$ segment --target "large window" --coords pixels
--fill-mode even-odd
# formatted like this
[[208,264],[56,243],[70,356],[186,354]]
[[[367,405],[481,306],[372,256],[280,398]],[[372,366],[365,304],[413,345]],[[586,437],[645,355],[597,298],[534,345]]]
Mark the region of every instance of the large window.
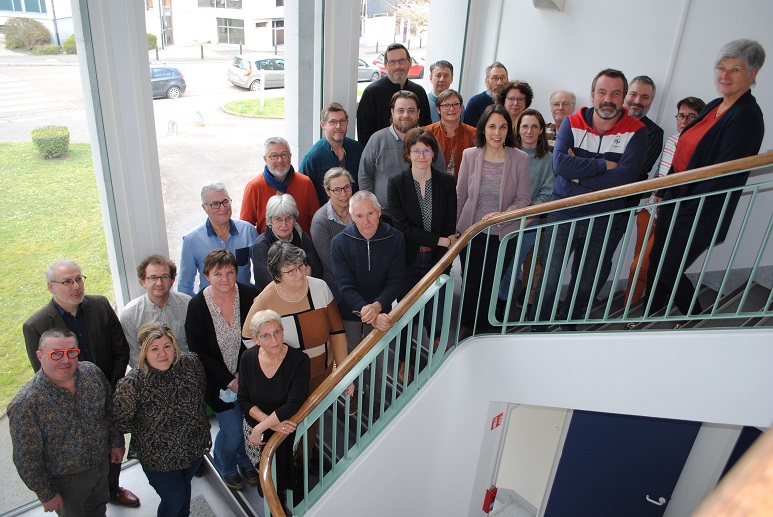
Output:
[[26,12],[29,13],[46,13],[46,7],[45,0],[0,0],[0,11]]
[[273,45],[276,46],[280,45],[284,45],[284,20],[275,20],[272,22],[273,36]]
[[227,8],[232,9],[242,9],[242,0],[198,0],[198,6],[201,7]]
[[244,44],[244,20],[221,18],[217,18],[218,43],[240,44]]

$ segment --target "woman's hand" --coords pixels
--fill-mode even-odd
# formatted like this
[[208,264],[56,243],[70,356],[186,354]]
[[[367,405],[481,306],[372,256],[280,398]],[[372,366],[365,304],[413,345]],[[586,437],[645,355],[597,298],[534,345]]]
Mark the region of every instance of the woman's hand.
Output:
[[288,435],[295,431],[297,425],[289,419],[284,421],[280,422],[271,428],[273,431],[287,435]]
[[255,426],[252,431],[249,437],[249,442],[253,445],[262,445],[266,443],[263,440],[263,432],[259,431],[258,426]]
[[344,395],[348,397],[352,397],[353,396],[355,391],[355,387],[353,383],[352,383],[346,389],[345,388]]
[[487,220],[499,214],[501,212],[492,212],[487,214],[482,217],[482,220]]

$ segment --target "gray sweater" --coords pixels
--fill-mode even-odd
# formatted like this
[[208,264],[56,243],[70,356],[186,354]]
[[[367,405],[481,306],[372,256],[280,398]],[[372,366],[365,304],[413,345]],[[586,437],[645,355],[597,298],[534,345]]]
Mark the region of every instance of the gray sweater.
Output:
[[553,169],[553,165],[552,152],[549,152],[540,159],[536,159],[536,149],[531,149],[521,148],[528,155],[531,185],[531,193],[532,205],[543,203],[550,200],[556,176]]

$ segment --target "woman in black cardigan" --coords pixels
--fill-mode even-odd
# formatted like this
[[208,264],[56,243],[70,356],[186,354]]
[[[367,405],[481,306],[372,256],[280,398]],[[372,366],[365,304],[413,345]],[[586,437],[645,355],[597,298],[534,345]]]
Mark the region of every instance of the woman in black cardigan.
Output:
[[241,339],[241,330],[253,301],[260,292],[253,286],[236,282],[237,264],[234,255],[226,249],[218,249],[209,253],[204,260],[203,274],[211,284],[191,299],[188,305],[185,327],[189,348],[198,355],[204,367],[207,380],[205,398],[208,405],[215,411],[219,426],[213,449],[215,466],[226,484],[232,489],[239,490],[243,488],[242,476],[253,487],[258,481],[258,474],[245,451],[242,428],[243,418],[240,408],[235,404],[238,387],[238,366],[241,355],[246,349]]
[[[393,225],[403,233],[405,238],[405,290],[400,298],[404,297],[439,260],[457,239],[456,226],[456,187],[454,178],[451,174],[431,167],[434,157],[438,155],[439,145],[433,134],[424,128],[414,128],[407,133],[404,140],[403,157],[411,165],[400,173],[389,178],[388,185],[388,203]],[[435,339],[439,338],[443,306],[441,292],[438,310],[438,321],[434,335]],[[431,332],[432,309],[428,306],[424,314],[424,324],[427,332]]]
[[[677,173],[755,155],[759,152],[764,134],[763,114],[751,92],[757,74],[764,62],[765,53],[761,45],[755,41],[743,39],[730,42],[720,50],[715,66],[717,89],[723,96],[709,103],[697,118],[685,128],[680,137],[669,174]],[[666,306],[668,294],[672,292],[675,304],[682,314],[699,314],[702,310],[697,297],[690,311],[696,288],[684,273],[700,255],[711,247],[724,241],[740,196],[740,191],[729,194],[723,193],[705,197],[701,208],[699,199],[684,201],[679,205],[668,204],[658,208],[658,217],[647,280],[647,294],[650,304],[649,315]],[[748,171],[662,190],[656,193],[656,200],[671,200],[743,186],[749,175]],[[727,198],[727,206],[721,216]],[[680,267],[685,256],[684,266]]]

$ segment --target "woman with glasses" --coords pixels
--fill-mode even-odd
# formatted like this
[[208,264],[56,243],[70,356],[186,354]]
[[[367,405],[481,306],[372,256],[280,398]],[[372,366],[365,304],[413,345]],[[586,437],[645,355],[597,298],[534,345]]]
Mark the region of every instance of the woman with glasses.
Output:
[[206,378],[203,366],[196,354],[181,351],[170,328],[162,323],[148,323],[141,328],[137,337],[140,347],[138,365],[119,381],[114,395],[112,422],[115,428],[131,435],[128,459],[138,459],[149,481],[161,499],[157,512],[158,516],[178,517],[190,515],[191,481],[203,460],[203,456],[211,447],[210,425],[205,410],[205,396]]
[[[285,334],[280,315],[272,310],[261,310],[252,314],[245,328],[257,346],[252,347],[242,355],[240,363],[241,374],[238,384],[238,403],[244,415],[242,430],[248,455],[255,466],[259,464],[262,447],[275,432],[289,435],[276,451],[276,475],[275,482],[280,500],[284,507],[286,502],[286,490],[293,487],[293,444],[296,425],[290,418],[298,411],[307,397],[310,371],[309,357],[300,350],[285,343]],[[258,491],[263,496],[262,488],[258,484]]]
[[[669,173],[674,174],[758,154],[762,143],[764,132],[763,114],[750,90],[765,59],[765,51],[758,41],[739,39],[722,46],[715,63],[715,78],[720,97],[710,102],[695,120],[689,123],[681,133]],[[699,199],[685,200],[681,204],[667,203],[658,207],[658,219],[647,278],[646,294],[650,315],[666,305],[669,294],[674,298],[674,303],[682,314],[700,313],[702,308],[695,294],[695,287],[684,273],[704,252],[725,239],[741,193],[737,190],[733,193],[720,193]],[[679,200],[691,196],[716,192],[744,185],[749,175],[749,170],[738,174],[726,175],[680,186],[664,189],[655,193],[655,201]]]
[[462,122],[462,115],[464,108],[463,97],[457,92],[449,88],[438,95],[435,104],[435,108],[440,116],[440,120],[426,127],[436,138],[446,160],[446,171],[453,175],[456,181],[463,151],[474,146],[475,128]]
[[[476,129],[475,147],[464,151],[457,184],[457,231],[463,232],[479,221],[485,221],[500,213],[525,207],[531,204],[529,163],[527,153],[515,148],[515,139],[510,115],[502,105],[491,105],[484,110]],[[501,226],[495,225],[476,235],[469,244],[469,260],[466,252],[461,253],[464,276],[464,294],[461,311],[461,338],[471,335],[475,326],[480,331],[487,331],[491,326],[488,317],[489,302],[496,292],[494,285],[494,273],[501,239],[520,226],[517,220]],[[504,263],[511,262],[515,244],[511,239],[504,257]]]
[[[330,288],[323,280],[306,276],[307,258],[305,251],[288,242],[280,240],[274,243],[268,251],[268,270],[273,280],[256,298],[245,321],[252,322],[252,315],[259,311],[271,309],[280,314],[285,332],[285,343],[306,353],[310,359],[310,369],[309,394],[314,391],[332,371],[335,364],[341,364],[348,354],[346,337],[340,313]],[[252,338],[253,334],[249,325],[245,323],[242,329],[243,338]],[[347,395],[352,395],[354,387],[347,388]],[[310,440],[310,450],[314,445],[313,440]]]
[[[400,173],[389,178],[388,187],[388,202],[393,224],[405,236],[405,288],[400,298],[404,297],[425,275],[457,240],[456,225],[456,184],[452,174],[432,168],[432,163],[438,151],[438,141],[428,129],[414,128],[407,132],[404,140],[403,159],[411,165]],[[426,308],[424,325],[427,331],[431,330],[432,310]],[[433,338],[439,338],[441,328],[438,323]],[[438,310],[438,318],[442,318],[442,305]]]
[[324,189],[329,199],[313,216],[311,228],[311,238],[318,255],[323,266],[323,278],[332,290],[335,284],[335,277],[333,273],[331,255],[331,244],[332,238],[339,234],[351,221],[349,213],[349,200],[356,189],[356,185],[350,173],[342,167],[333,167],[325,173],[323,180]]
[[[646,286],[650,252],[654,241],[657,213],[655,208],[651,206],[655,201],[655,195],[653,191],[645,206],[639,213],[636,220],[637,234],[633,260],[631,264],[629,277],[625,295],[628,300],[633,286],[633,294],[628,303],[636,302],[642,295]],[[678,113],[676,117],[677,133],[670,136],[666,141],[661,156],[660,162],[654,178],[665,176],[671,167],[674,154],[681,133],[689,123],[696,119],[705,106],[705,102],[695,97],[688,97],[677,102]],[[644,240],[651,218],[652,222],[646,246],[644,244]],[[645,251],[641,254],[643,246]],[[635,287],[633,283],[636,276]]]
[[242,341],[241,333],[249,308],[259,292],[254,286],[236,282],[238,266],[234,256],[228,249],[215,249],[204,258],[203,273],[210,284],[194,296],[189,302],[185,325],[187,339],[190,350],[196,353],[204,366],[207,380],[205,397],[207,403],[215,413],[219,427],[213,450],[215,466],[228,487],[235,490],[243,489],[242,477],[253,487],[258,481],[258,474],[245,452],[242,425],[243,418],[240,408],[235,404],[238,387],[239,359],[246,348]]
[[[525,109],[516,120],[515,146],[527,154],[529,162],[531,205],[548,202],[551,197],[554,183],[556,178],[553,168],[552,152],[547,139],[545,120],[539,111],[532,109]],[[498,294],[497,315],[499,319],[503,319],[513,273],[518,275],[528,256],[531,252],[531,266],[525,268],[522,278],[522,288],[524,302],[528,291],[530,300],[540,278],[542,269],[537,259],[537,253],[532,252],[538,232],[533,230],[523,233],[518,257],[508,267],[502,277]],[[545,221],[538,217],[530,217],[524,223],[527,228]],[[534,269],[532,284],[526,285],[532,270]]]
[[297,222],[299,214],[294,198],[290,194],[277,193],[268,200],[266,207],[266,230],[258,236],[253,246],[253,268],[256,287],[261,290],[273,280],[266,266],[268,250],[272,244],[280,240],[289,242],[305,251],[310,269],[307,273],[316,278],[323,278],[323,267],[311,238],[301,229]]
[[[533,91],[528,83],[520,81],[515,81],[507,84],[505,86],[497,97],[496,103],[502,105],[510,115],[512,121],[516,121],[522,112],[527,108],[529,108],[533,100]],[[517,126],[512,129],[517,136],[518,131]]]

